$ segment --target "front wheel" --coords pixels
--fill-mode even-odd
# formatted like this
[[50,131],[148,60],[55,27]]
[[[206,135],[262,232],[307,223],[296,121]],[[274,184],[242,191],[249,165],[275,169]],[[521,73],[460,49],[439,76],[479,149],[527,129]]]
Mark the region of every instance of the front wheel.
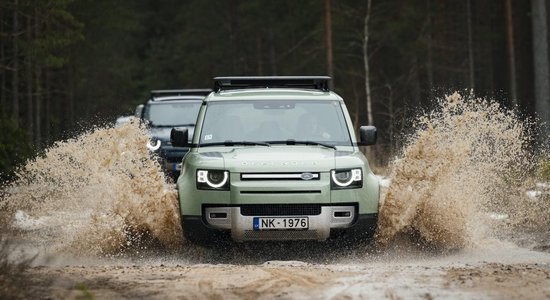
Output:
[[374,239],[374,235],[377,228],[378,214],[362,214],[358,216],[358,217],[354,225],[348,228],[339,229],[335,229],[331,230],[331,234],[330,238],[331,242],[336,243],[342,245],[349,245],[347,246],[370,244]]
[[209,248],[218,247],[224,247],[229,245],[232,241],[228,231],[226,231],[211,229],[205,226],[200,217],[188,216],[184,216],[182,219],[182,226],[184,238],[189,242],[193,244]]

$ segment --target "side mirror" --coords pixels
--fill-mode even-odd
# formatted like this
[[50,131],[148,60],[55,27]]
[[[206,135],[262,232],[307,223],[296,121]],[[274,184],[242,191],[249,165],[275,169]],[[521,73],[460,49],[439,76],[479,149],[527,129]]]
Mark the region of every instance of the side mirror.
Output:
[[361,144],[367,146],[376,144],[377,138],[377,130],[375,126],[361,126],[360,129],[360,138]]
[[136,107],[134,115],[136,118],[141,119],[144,106],[145,105],[141,104],[137,106]]
[[188,146],[188,129],[186,128],[172,128],[170,136],[170,139],[172,146],[179,147],[184,147]]

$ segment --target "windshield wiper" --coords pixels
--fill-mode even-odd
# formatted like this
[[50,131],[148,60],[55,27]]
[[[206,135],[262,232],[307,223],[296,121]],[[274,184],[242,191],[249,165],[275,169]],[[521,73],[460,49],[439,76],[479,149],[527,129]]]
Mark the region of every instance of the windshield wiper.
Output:
[[253,146],[265,146],[269,147],[272,146],[268,143],[264,142],[241,141],[233,141],[229,140],[224,142],[206,143],[200,144],[199,147],[218,146],[234,146],[238,145]]
[[282,141],[269,141],[266,143],[273,144],[277,144],[296,145],[309,145],[320,146],[337,150],[336,146],[324,143],[312,141],[299,140],[295,140],[289,139],[290,140]]

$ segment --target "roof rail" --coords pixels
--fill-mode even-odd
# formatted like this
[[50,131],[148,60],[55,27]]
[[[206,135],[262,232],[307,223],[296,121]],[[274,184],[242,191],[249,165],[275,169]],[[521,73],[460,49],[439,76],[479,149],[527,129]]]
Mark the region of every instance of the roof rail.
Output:
[[328,76],[239,76],[235,77],[214,77],[214,91],[217,92],[224,90],[230,90],[248,88],[298,88],[315,89],[325,91],[329,91],[328,81],[332,78]]
[[153,90],[149,93],[151,93],[151,99],[153,99],[157,97],[178,96],[206,96],[213,91],[210,89],[175,89],[173,90]]

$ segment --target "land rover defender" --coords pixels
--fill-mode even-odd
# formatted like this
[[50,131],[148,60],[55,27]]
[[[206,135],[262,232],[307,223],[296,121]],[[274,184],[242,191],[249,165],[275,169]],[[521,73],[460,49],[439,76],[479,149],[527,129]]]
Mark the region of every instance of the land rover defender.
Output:
[[137,107],[136,112],[136,117],[147,123],[151,139],[149,149],[157,154],[160,160],[162,166],[166,174],[176,179],[179,174],[181,165],[182,158],[189,149],[186,147],[176,147],[171,144],[170,139],[170,132],[173,127],[186,127],[192,134],[198,114],[203,98],[210,93],[212,89],[180,89],[178,90],[153,90],[149,99],[145,104]]
[[183,160],[181,173],[177,181],[182,227],[186,238],[192,242],[207,244],[229,235],[234,241],[315,240],[321,241],[342,236],[358,240],[366,240],[372,237],[376,227],[379,205],[379,184],[359,146],[376,143],[376,127],[363,125],[359,131],[361,140],[357,141],[350,117],[342,98],[328,88],[329,76],[304,77],[277,76],[273,77],[214,77],[214,91],[202,101],[192,141],[187,142],[191,131],[186,128],[176,128],[171,131],[171,143],[175,146],[191,148]]

